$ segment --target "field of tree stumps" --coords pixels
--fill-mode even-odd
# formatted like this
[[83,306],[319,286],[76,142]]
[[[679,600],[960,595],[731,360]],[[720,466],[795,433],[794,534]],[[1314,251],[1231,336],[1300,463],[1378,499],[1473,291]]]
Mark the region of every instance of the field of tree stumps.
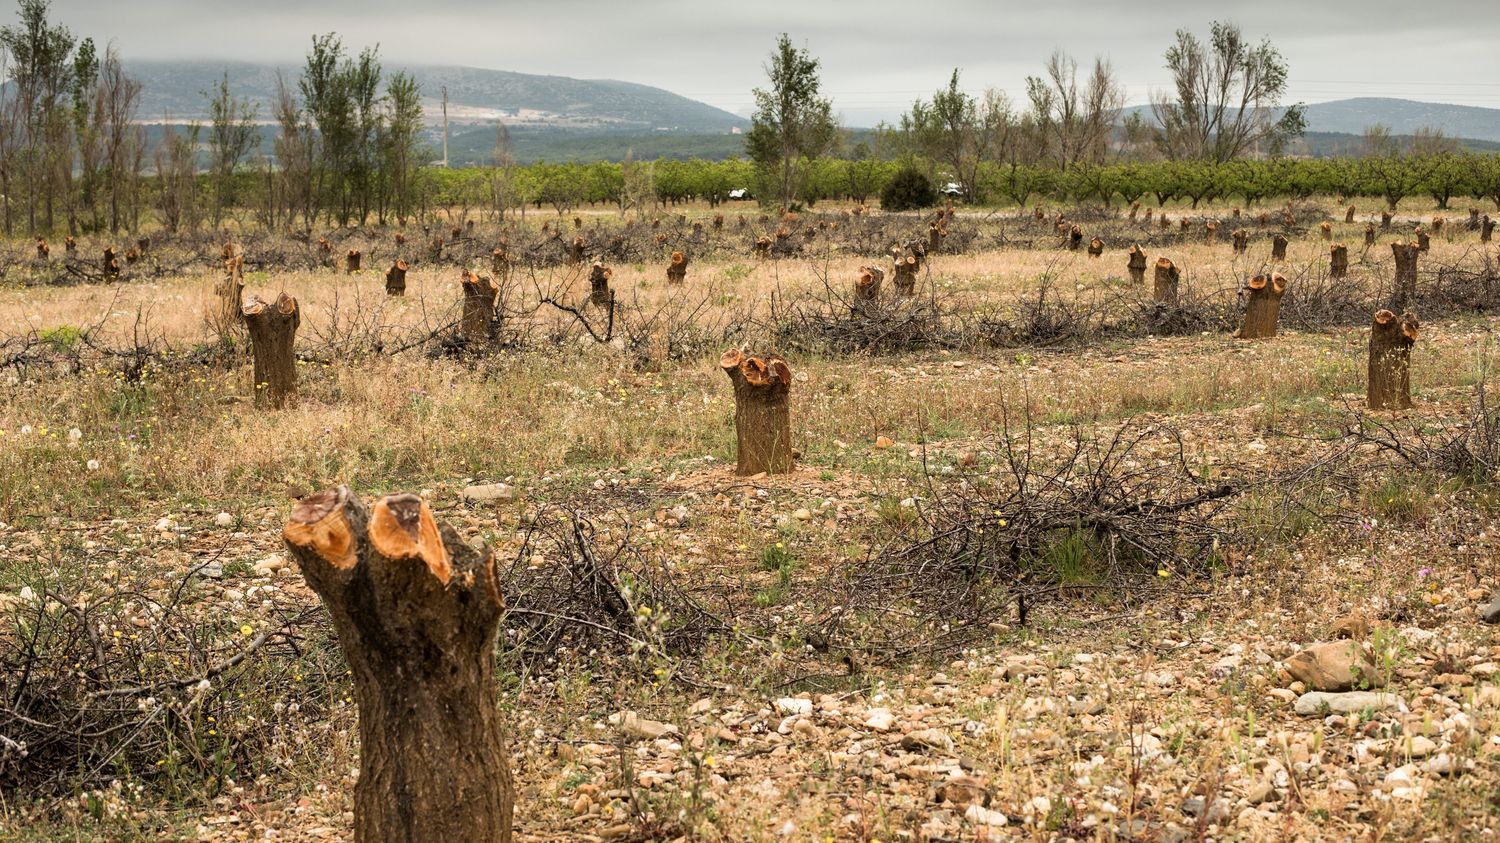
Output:
[[1494,383],[1500,255],[1488,214],[1316,197],[1287,204],[968,208],[894,214],[848,204],[769,214],[746,203],[497,218],[437,213],[422,224],[267,234],[258,229],[0,244],[0,840],[501,840],[552,841],[1487,840],[1500,820],[1500,435]]

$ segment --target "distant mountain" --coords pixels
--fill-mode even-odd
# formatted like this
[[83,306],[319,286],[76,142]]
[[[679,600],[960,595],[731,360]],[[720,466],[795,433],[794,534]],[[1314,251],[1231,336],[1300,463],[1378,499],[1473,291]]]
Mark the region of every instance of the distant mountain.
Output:
[[[1360,136],[1371,126],[1384,125],[1395,135],[1410,135],[1423,128],[1439,129],[1447,136],[1456,138],[1500,142],[1500,109],[1422,102],[1404,99],[1364,97],[1309,104],[1305,106],[1308,133],[1346,134]],[[1139,111],[1149,122],[1153,116],[1150,106],[1133,106],[1125,110],[1125,115]]]
[[[491,123],[498,118],[513,126],[707,133],[728,133],[732,128],[749,126],[747,120],[730,113],[652,86],[609,80],[585,80],[456,66],[386,66],[387,73],[403,69],[412,74],[421,86],[428,122],[440,122],[443,87],[448,91],[450,124]],[[127,71],[144,82],[139,120],[157,122],[169,115],[172,123],[206,119],[208,91],[227,70],[232,93],[258,105],[260,120],[270,121],[279,73],[295,93],[300,66],[218,61],[135,61],[127,61]]]

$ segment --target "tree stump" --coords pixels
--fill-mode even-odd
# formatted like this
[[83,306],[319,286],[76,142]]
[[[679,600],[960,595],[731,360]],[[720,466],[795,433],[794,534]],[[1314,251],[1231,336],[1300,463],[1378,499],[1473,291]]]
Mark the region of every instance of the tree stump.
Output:
[[147,255],[150,251],[151,241],[149,237],[142,237],[137,240],[136,245],[140,255],[143,257]]
[[409,267],[405,259],[397,258],[385,275],[385,291],[390,296],[404,296],[406,288],[406,275]]
[[724,215],[721,213],[716,213],[712,220],[712,226],[716,232],[722,230],[724,223]]
[[1345,223],[1350,224],[1354,223],[1356,210],[1352,204],[1347,207],[1345,217]]
[[1477,208],[1470,208],[1468,212],[1469,216],[1466,225],[1466,229],[1470,231],[1475,231],[1479,229],[1480,225],[1480,210]]
[[1100,238],[1096,237],[1091,239],[1088,249],[1088,253],[1091,258],[1099,258],[1102,254],[1105,244]]
[[1034,207],[1033,217],[1036,222],[1041,222],[1045,220],[1045,214],[1041,206],[1038,205]]
[[327,608],[353,678],[360,737],[360,773],[354,789],[354,840],[360,843],[395,841],[510,841],[515,798],[503,718],[495,700],[494,661],[503,604],[494,554],[473,549],[451,528],[439,525],[427,504],[415,494],[392,495],[375,501],[368,509],[344,486],[301,498],[293,508],[282,534],[288,551]]
[[1232,209],[1232,218],[1236,220],[1241,219],[1241,210],[1238,206]]
[[1491,218],[1487,214],[1483,216],[1480,229],[1480,239],[1481,243],[1487,243],[1491,242],[1496,224],[1496,221]]
[[1133,244],[1129,249],[1127,268],[1132,283],[1139,284],[1144,284],[1147,265],[1147,256],[1138,244]]
[[1388,211],[1383,211],[1381,214],[1381,231],[1387,231],[1390,229],[1392,222],[1392,214]]
[[1446,223],[1446,219],[1441,216],[1434,216],[1432,220],[1431,229],[1433,234],[1440,234]]
[[1083,235],[1080,227],[1076,225],[1069,225],[1067,232],[1067,249],[1076,251],[1082,243],[1083,239]]
[[581,236],[577,236],[573,240],[568,253],[568,260],[569,264],[574,265],[582,264],[586,256],[585,239]]
[[1154,277],[1153,301],[1164,304],[1175,305],[1178,301],[1178,290],[1180,278],[1180,272],[1170,259],[1163,257],[1156,262]]
[[701,221],[694,221],[689,240],[692,244],[697,244],[702,242],[704,235],[704,229]]
[[1145,210],[1144,219],[1144,223],[1148,225],[1152,222],[1153,214],[1153,209],[1148,206]]
[[863,266],[855,285],[853,302],[851,308],[853,315],[858,317],[865,316],[878,306],[879,299],[884,276],[883,271],[877,267]]
[[1395,265],[1395,274],[1391,304],[1391,310],[1404,311],[1416,297],[1417,268],[1420,249],[1417,244],[1397,242],[1391,243]]
[[1418,336],[1419,324],[1415,316],[1408,313],[1398,319],[1393,311],[1384,308],[1375,314],[1369,341],[1367,407],[1372,410],[1387,409],[1407,409],[1411,408],[1409,361],[1411,348]]
[[1137,201],[1132,203],[1129,213],[1129,218],[1132,222],[1136,221],[1140,210],[1140,203]]
[[613,271],[598,260],[593,265],[590,276],[590,302],[595,305],[602,306],[607,304],[612,300],[613,296],[609,283]]
[[1255,339],[1275,337],[1277,332],[1280,304],[1286,288],[1286,279],[1279,273],[1273,273],[1269,279],[1264,275],[1258,275],[1250,279],[1245,286],[1248,294],[1243,322],[1235,337],[1243,339]]
[[441,261],[445,242],[443,236],[435,236],[429,244],[427,258],[434,263]]
[[464,233],[462,228],[458,226],[454,226],[450,229],[449,236],[449,242],[456,243],[462,239]]
[[46,239],[39,237],[36,242],[36,258],[41,261],[45,261],[49,259],[50,253],[50,248]]
[[942,237],[946,236],[946,231],[939,222],[934,222],[929,225],[927,252],[935,254],[940,251]]
[[360,271],[362,256],[360,250],[350,248],[346,254],[345,259],[345,265],[346,273],[351,274]]
[[1188,218],[1182,218],[1180,222],[1179,228],[1182,235],[1186,236],[1190,230],[1191,222]]
[[1416,241],[1419,251],[1424,253],[1430,251],[1430,235],[1423,229],[1419,226],[1416,230]]
[[1331,231],[1331,224],[1325,221],[1320,224],[1319,228],[1322,239],[1326,242],[1331,242],[1332,238]]
[[1283,234],[1278,233],[1273,236],[1272,243],[1273,246],[1271,258],[1275,261],[1285,261],[1288,240]]
[[256,401],[278,409],[283,408],[295,394],[297,386],[297,375],[294,348],[294,337],[301,319],[297,301],[283,291],[272,305],[254,297],[243,307],[242,314],[251,339],[253,358],[253,371]]
[[682,251],[674,251],[666,271],[666,276],[669,283],[675,283],[679,284],[685,282],[688,265],[688,260]]
[[1367,223],[1364,233],[1364,243],[1366,247],[1374,246],[1376,238],[1376,231],[1373,223]]
[[1231,233],[1233,253],[1242,254],[1246,252],[1248,247],[1248,234],[1246,230],[1242,228],[1237,228]]
[[65,254],[72,256],[76,254],[77,248],[77,244],[75,238],[71,236],[67,236],[65,239]]
[[1217,222],[1210,221],[1205,223],[1205,244],[1211,246],[1216,245],[1217,239]]
[[772,243],[771,238],[764,235],[756,239],[753,245],[753,253],[756,258],[764,258],[768,257]]
[[1348,265],[1348,254],[1347,247],[1343,244],[1336,244],[1330,248],[1330,267],[1329,278],[1340,279],[1347,277]]
[[243,319],[243,303],[242,299],[244,285],[242,273],[237,271],[237,264],[242,264],[242,257],[232,257],[226,260],[225,273],[213,285],[213,301],[210,305],[208,316],[210,327],[221,335],[228,335],[234,326],[241,323]]
[[511,263],[508,251],[503,246],[494,248],[491,255],[492,261],[492,270],[496,276],[502,279],[508,278],[511,267]]
[[1164,212],[1159,216],[1159,226],[1161,230],[1168,230],[1170,227],[1170,220],[1168,215]]
[[721,355],[720,364],[732,383],[736,407],[735,418],[737,445],[737,474],[741,476],[788,473],[793,469],[794,460],[791,439],[788,395],[792,376],[786,361],[777,355],[767,355],[763,358],[749,355],[738,349],[732,349]]
[[127,265],[132,265],[138,262],[141,257],[141,252],[135,247],[133,246],[128,248],[124,255],[125,259]]
[[120,270],[120,265],[113,247],[105,247],[101,260],[101,268],[103,275],[107,278],[113,278],[118,277]]
[[493,338],[498,287],[490,277],[479,276],[466,269],[461,278],[463,297],[460,325],[461,334],[468,342],[486,342]]
[[394,235],[394,242],[399,252],[406,243],[406,238],[404,234],[398,231]]
[[920,265],[920,259],[914,254],[907,254],[903,256],[899,251],[893,251],[894,265],[894,281],[898,294],[904,296],[914,295],[917,281],[917,275]]

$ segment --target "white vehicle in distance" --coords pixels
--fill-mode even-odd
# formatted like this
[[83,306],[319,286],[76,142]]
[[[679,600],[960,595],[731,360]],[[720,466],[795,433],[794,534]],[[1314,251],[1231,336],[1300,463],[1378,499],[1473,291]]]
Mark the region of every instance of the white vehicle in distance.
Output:
[[728,198],[734,200],[750,199],[748,189],[744,188],[737,188],[728,192]]
[[939,192],[943,195],[953,197],[961,197],[963,194],[963,189],[960,183],[950,181],[943,186]]

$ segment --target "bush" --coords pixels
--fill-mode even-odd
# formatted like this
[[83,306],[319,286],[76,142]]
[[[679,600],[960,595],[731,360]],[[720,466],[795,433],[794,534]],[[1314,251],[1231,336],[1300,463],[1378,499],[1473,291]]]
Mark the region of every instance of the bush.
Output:
[[916,168],[907,166],[896,173],[881,192],[881,208],[888,211],[902,211],[926,208],[937,204],[937,192],[930,179]]

